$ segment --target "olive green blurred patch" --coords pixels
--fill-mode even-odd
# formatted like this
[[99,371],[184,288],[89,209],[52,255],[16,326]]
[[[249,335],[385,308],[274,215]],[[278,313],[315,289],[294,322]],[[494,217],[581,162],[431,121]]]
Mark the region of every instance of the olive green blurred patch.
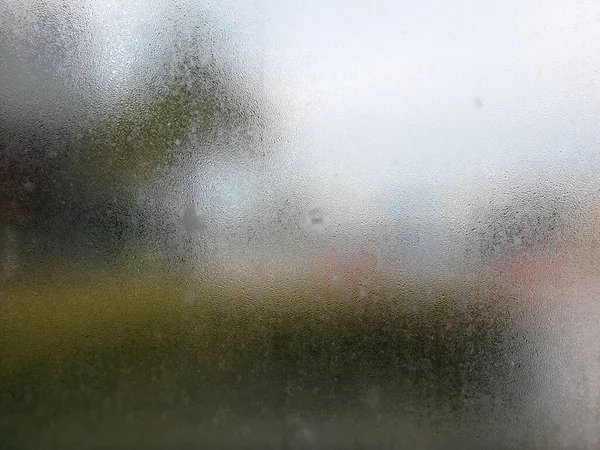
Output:
[[175,277],[156,269],[153,273],[134,266],[127,271],[122,268],[90,269],[71,276],[58,276],[5,288],[0,306],[0,407],[3,412],[0,423],[4,435],[39,447],[50,438],[66,444],[74,436],[69,430],[104,436],[108,446],[124,445],[141,427],[163,431],[159,435],[170,436],[179,428],[182,436],[215,434],[214,421],[225,423],[261,417],[275,424],[288,413],[304,413],[321,417],[350,412],[371,414],[374,407],[382,414],[409,414],[416,407],[462,408],[468,398],[495,391],[497,379],[506,378],[506,345],[519,330],[511,319],[489,305],[500,302],[473,288],[437,289],[425,285],[378,291],[365,297],[324,297],[317,288],[306,283],[266,286],[240,286],[231,280],[195,280]]

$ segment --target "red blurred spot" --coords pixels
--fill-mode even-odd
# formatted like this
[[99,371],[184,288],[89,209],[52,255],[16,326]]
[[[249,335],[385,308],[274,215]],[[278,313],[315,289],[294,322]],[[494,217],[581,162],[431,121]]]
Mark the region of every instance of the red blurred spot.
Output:
[[377,256],[373,253],[364,249],[354,251],[330,250],[318,266],[317,270],[319,279],[324,286],[328,293],[347,294],[353,295],[358,294],[362,296],[368,294],[372,289],[374,284],[378,260]]

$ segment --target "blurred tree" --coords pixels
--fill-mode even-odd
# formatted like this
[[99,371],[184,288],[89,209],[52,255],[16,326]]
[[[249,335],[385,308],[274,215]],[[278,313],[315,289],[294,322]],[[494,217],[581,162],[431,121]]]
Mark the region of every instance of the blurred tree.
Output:
[[562,236],[568,232],[569,222],[575,207],[567,192],[562,192],[549,186],[544,186],[534,190],[526,189],[521,186],[513,191],[518,194],[504,196],[479,207],[474,211],[472,236],[473,240],[469,245],[471,253],[474,249],[478,254],[488,259],[513,257],[525,252],[533,251],[540,248],[548,249],[560,242]]
[[[258,137],[265,125],[261,118],[260,105],[253,96],[251,90],[239,89],[215,61],[206,66],[201,65],[194,55],[183,58],[174,71],[165,67],[164,82],[159,86],[141,87],[133,91],[129,102],[115,114],[87,132],[83,144],[86,150],[84,158],[79,160],[86,174],[91,174],[108,186],[130,188],[135,188],[157,176],[164,176],[165,170],[193,152],[203,155],[209,154],[215,143],[243,143],[247,144]],[[237,149],[245,147],[237,145]]]
[[[0,12],[0,38],[5,44],[0,49],[0,82],[8,93],[0,101],[0,201],[4,205],[0,217],[0,229],[17,230],[17,241],[26,241],[33,259],[51,248],[67,248],[71,254],[79,247],[110,257],[125,241],[135,239],[160,211],[149,209],[147,203],[139,202],[140,192],[169,191],[186,161],[207,156],[218,143],[248,143],[259,138],[264,126],[260,104],[250,84],[232,67],[223,62],[223,53],[219,47],[228,34],[206,18],[175,34],[174,45],[157,45],[159,57],[138,60],[137,71],[155,75],[136,79],[117,101],[100,105],[106,86],[94,79],[93,60],[104,42],[95,42],[91,26],[81,14],[73,14],[77,7],[47,2],[33,11],[20,12],[16,6]],[[176,28],[166,16],[159,25]],[[12,231],[6,231],[5,241],[14,240]],[[249,145],[235,145],[228,148],[243,149]],[[0,250],[9,245],[0,241]],[[122,60],[125,66],[130,67],[130,61]]]

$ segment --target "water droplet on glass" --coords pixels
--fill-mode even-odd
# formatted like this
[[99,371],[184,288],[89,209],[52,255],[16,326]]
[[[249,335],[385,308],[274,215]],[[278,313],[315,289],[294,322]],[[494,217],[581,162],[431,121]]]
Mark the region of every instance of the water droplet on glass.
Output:
[[188,304],[194,303],[196,299],[196,294],[193,292],[188,292],[186,295],[185,302]]
[[190,234],[200,231],[202,228],[202,221],[200,216],[197,212],[195,206],[189,203],[184,210],[182,219],[183,225],[186,231]]
[[324,221],[323,211],[319,208],[312,208],[308,213],[308,221],[310,225],[322,225]]
[[23,188],[28,192],[31,192],[35,190],[35,183],[34,183],[31,181],[27,181],[23,184]]

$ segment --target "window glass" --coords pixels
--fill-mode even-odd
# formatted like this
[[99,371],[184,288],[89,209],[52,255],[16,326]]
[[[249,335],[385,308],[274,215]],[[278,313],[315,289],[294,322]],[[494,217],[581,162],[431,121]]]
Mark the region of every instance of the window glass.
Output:
[[0,0],[0,449],[199,448],[597,448],[600,444],[600,156],[600,46],[600,5],[593,1],[385,2],[126,0]]

